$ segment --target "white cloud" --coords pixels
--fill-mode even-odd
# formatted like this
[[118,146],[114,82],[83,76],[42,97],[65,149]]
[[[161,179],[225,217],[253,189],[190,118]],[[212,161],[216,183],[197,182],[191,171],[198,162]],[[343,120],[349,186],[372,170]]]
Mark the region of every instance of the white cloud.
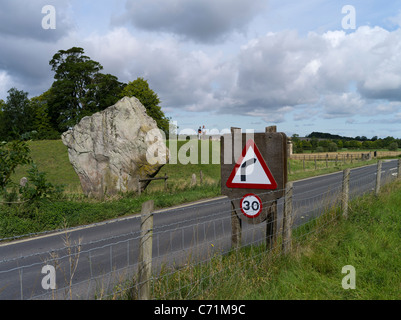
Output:
[[181,43],[172,37],[156,38],[148,38],[146,42],[136,37],[123,27],[114,29],[105,35],[97,35],[86,38],[83,42],[89,56],[104,66],[104,71],[118,76],[121,81],[127,82],[132,81],[139,77],[143,77],[148,80],[151,87],[157,92],[165,107],[182,109],[193,111],[215,110],[220,99],[223,100],[227,98],[216,94],[216,90],[224,90],[230,72],[220,52],[210,56],[201,50],[186,50]]
[[12,86],[13,88],[13,83],[10,76],[4,71],[0,71],[0,99],[6,100],[5,99],[5,97],[7,96],[7,92]]
[[[369,114],[363,107],[372,108],[372,99],[384,99],[401,101],[401,30],[390,32],[378,27],[362,27],[349,34],[342,32],[328,32],[321,35],[311,33],[304,37],[300,36],[294,31],[286,31],[271,33],[259,38],[251,40],[248,44],[243,46],[237,61],[238,80],[231,93],[237,102],[236,112],[249,113],[253,111],[262,109],[266,112],[278,111],[282,106],[291,106],[308,105],[312,108],[323,106],[323,117],[329,118]],[[351,83],[356,83],[357,92],[348,91]],[[323,97],[324,104],[320,103]]]

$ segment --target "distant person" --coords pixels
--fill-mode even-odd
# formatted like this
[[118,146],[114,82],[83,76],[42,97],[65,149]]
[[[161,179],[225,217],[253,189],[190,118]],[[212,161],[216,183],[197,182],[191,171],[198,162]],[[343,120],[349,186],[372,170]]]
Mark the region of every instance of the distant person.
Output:
[[205,139],[206,131],[205,125],[203,125],[202,132],[202,139]]
[[201,125],[198,130],[198,138],[200,141],[201,137],[202,131]]

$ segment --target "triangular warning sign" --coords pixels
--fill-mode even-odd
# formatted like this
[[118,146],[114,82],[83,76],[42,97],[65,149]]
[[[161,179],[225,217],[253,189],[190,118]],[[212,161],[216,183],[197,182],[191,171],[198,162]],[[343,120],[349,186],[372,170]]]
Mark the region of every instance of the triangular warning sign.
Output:
[[262,189],[271,189],[273,190],[277,188],[277,184],[274,178],[266,164],[256,145],[252,139],[249,139],[241,155],[237,162],[226,183],[227,188],[239,188]]

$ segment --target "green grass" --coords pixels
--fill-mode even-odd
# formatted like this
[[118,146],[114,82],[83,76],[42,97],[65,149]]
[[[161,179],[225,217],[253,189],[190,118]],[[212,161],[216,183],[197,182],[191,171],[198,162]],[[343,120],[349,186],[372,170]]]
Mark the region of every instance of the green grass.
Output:
[[[263,246],[243,248],[225,255],[212,256],[209,261],[197,265],[189,264],[185,265],[179,270],[164,269],[161,276],[152,283],[153,299],[189,299],[193,298],[211,300],[393,300],[401,299],[401,261],[400,257],[401,247],[401,181],[385,186],[378,198],[368,195],[351,202],[349,217],[346,221],[341,216],[339,210],[333,209],[312,223],[316,232],[293,239],[293,251],[287,256],[282,255],[279,245],[270,252],[266,252]],[[356,272],[356,288],[345,290],[342,286],[343,278],[347,275],[342,273],[343,266],[352,265]],[[135,299],[135,292],[122,290],[123,294],[116,294],[113,298]]]
[[341,171],[347,168],[355,168],[363,166],[370,165],[377,163],[376,159],[361,161],[346,162],[338,161],[337,163],[334,161],[329,161],[326,168],[326,161],[317,161],[315,170],[315,161],[305,161],[305,170],[303,160],[299,160],[291,159],[290,162],[291,172],[288,176],[288,181],[294,181],[312,177],[336,172]]

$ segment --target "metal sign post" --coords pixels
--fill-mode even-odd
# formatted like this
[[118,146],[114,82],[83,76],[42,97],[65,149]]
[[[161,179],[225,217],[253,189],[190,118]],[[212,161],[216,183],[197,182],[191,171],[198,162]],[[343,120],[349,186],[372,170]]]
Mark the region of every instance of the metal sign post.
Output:
[[256,133],[250,134],[244,133],[238,128],[231,128],[231,134],[224,135],[221,140],[221,188],[222,194],[227,196],[231,199],[232,207],[232,247],[240,246],[241,232],[241,221],[252,224],[258,224],[266,221],[266,235],[267,247],[271,248],[275,241],[277,226],[277,200],[285,195],[285,185],[287,181],[287,136],[283,133],[276,132],[276,126],[266,128],[265,133]]

